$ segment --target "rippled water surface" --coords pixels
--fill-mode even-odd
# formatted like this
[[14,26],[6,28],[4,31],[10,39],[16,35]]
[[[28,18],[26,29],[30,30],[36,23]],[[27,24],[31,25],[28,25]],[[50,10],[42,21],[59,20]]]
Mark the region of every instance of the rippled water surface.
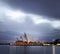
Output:
[[[53,54],[53,51],[52,48],[53,50],[52,46],[0,46],[0,54]],[[56,54],[60,54],[60,46],[56,46],[55,48],[55,52]]]

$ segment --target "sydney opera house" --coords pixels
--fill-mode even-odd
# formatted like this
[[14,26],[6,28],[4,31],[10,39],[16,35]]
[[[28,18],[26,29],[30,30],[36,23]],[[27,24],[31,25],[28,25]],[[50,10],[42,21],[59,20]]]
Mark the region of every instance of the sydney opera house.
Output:
[[18,46],[23,45],[21,46],[29,45],[27,46],[32,45],[30,46],[37,45],[43,45],[39,42],[40,43],[33,41],[33,40],[31,36],[30,37],[28,33],[24,33],[24,36],[19,36],[21,37],[16,39],[18,40],[16,40],[15,45]]
[[20,38],[17,38],[16,43],[15,41],[15,45],[26,45],[30,42],[32,42],[31,36],[30,36],[26,33],[24,33],[24,36],[20,36]]

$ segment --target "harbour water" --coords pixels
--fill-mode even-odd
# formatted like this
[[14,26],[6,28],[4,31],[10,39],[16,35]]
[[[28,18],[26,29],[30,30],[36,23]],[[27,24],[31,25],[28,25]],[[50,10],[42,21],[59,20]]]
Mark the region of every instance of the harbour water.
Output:
[[[10,46],[2,45],[4,46],[0,45],[0,54],[53,54],[53,51],[52,46]],[[60,54],[60,46],[55,46],[55,54]]]

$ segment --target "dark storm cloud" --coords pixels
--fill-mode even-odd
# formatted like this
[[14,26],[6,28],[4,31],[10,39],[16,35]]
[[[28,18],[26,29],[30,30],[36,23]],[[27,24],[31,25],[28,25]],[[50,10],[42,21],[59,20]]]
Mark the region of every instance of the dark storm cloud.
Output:
[[50,17],[58,19],[60,19],[60,0],[3,0],[3,2],[7,2],[5,3],[16,9],[21,9],[29,13],[32,13],[41,15]]
[[50,42],[54,40],[52,39],[60,39],[60,30],[56,29],[55,29],[49,34],[46,35],[48,36],[44,36],[44,38],[46,41],[50,41]]

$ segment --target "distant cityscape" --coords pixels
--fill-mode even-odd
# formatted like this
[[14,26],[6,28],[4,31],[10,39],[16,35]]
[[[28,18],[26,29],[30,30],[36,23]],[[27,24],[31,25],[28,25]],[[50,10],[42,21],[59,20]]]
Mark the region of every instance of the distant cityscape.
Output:
[[19,38],[17,37],[15,42],[5,43],[0,43],[0,45],[6,45],[19,46],[54,46],[52,45],[60,46],[60,39],[53,39],[52,42],[39,41],[34,41],[32,37],[27,33],[24,33],[24,36],[20,36]]

